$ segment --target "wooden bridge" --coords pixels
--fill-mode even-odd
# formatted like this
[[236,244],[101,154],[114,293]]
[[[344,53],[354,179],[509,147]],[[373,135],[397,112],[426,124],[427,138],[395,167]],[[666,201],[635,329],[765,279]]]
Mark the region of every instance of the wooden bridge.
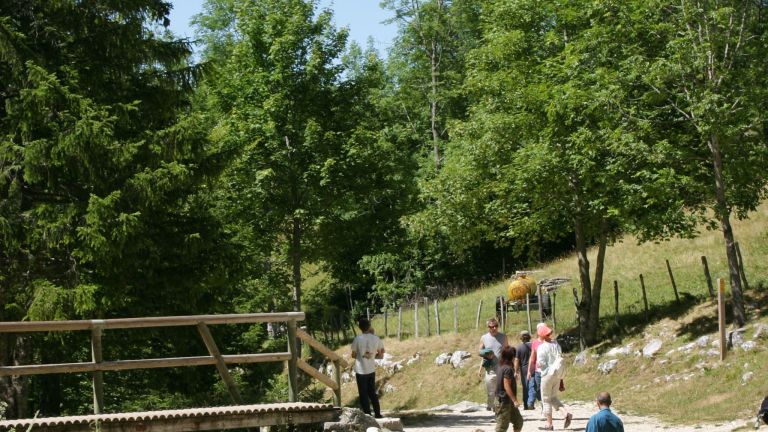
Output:
[[[19,432],[30,430],[34,432],[89,432],[95,429],[107,432],[143,432],[147,431],[178,432],[197,430],[214,430],[337,421],[340,412],[341,398],[341,367],[349,367],[345,360],[297,327],[297,322],[306,319],[304,312],[158,317],[97,320],[20,322],[0,322],[0,333],[67,331],[91,330],[92,362],[77,363],[10,366],[0,368],[0,376],[91,372],[93,376],[94,415],[0,421],[0,432],[5,432],[14,428]],[[235,406],[111,414],[103,414],[103,371],[191,366],[215,365],[225,384]],[[109,361],[103,360],[101,338],[104,330],[173,326],[196,326],[209,352],[210,356]],[[254,354],[221,355],[207,325],[253,323],[286,322],[288,335],[287,352]],[[280,404],[246,405],[229,372],[227,364],[288,361],[288,402]],[[334,405],[297,402],[297,369],[301,369],[333,390]],[[333,365],[333,380],[302,360],[297,345],[297,338],[301,339],[331,360]]]

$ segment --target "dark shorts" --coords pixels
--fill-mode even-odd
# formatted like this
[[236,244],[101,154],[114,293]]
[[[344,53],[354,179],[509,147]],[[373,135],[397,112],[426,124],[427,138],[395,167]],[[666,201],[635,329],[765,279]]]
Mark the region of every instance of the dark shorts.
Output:
[[506,432],[511,422],[514,430],[518,431],[522,429],[523,425],[523,420],[520,411],[510,402],[498,405],[498,409],[496,413],[496,432]]

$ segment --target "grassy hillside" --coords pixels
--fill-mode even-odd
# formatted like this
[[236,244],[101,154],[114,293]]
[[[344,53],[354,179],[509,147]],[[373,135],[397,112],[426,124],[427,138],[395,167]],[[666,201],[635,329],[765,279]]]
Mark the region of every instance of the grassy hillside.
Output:
[[[708,293],[700,259],[703,254],[708,257],[712,278],[728,278],[722,236],[719,232],[704,231],[698,239],[638,245],[630,238],[609,247],[606,257],[605,284],[601,299],[601,313],[603,317],[602,344],[592,348],[590,353],[603,354],[611,347],[633,343],[633,349],[642,349],[648,338],[660,336],[665,345],[654,360],[622,356],[615,372],[606,376],[596,371],[597,364],[605,359],[590,360],[586,366],[570,369],[564,400],[592,400],[598,390],[612,391],[617,409],[645,414],[655,414],[668,421],[696,422],[712,422],[749,417],[766,390],[762,372],[768,364],[768,344],[762,339],[754,351],[730,351],[725,364],[706,360],[705,352],[696,349],[690,354],[677,353],[667,357],[663,353],[716,331],[716,307]],[[493,315],[493,303],[497,295],[504,295],[509,281],[501,281],[471,293],[439,303],[442,336],[434,336],[436,325],[432,304],[430,316],[433,337],[413,337],[414,321],[413,309],[403,310],[403,341],[396,341],[397,314],[390,314],[385,344],[396,360],[407,359],[419,352],[422,358],[394,375],[381,372],[377,374],[383,408],[388,409],[419,409],[465,400],[484,401],[482,382],[477,376],[478,357],[465,370],[434,366],[434,358],[441,353],[462,349],[475,353],[482,328],[475,332],[475,320],[479,299],[484,300],[481,322]],[[764,205],[747,220],[733,224],[741,248],[751,289],[746,295],[748,302],[757,302],[760,308],[751,312],[746,338],[751,340],[753,323],[768,322],[768,299],[766,293],[768,274],[768,205]],[[558,333],[574,329],[575,311],[571,289],[578,284],[575,256],[568,256],[545,266],[536,279],[559,276],[570,276],[574,282],[561,288],[556,301]],[[639,273],[644,275],[652,317],[649,323],[644,322]],[[507,333],[514,334],[527,327],[525,313],[509,315]],[[613,324],[613,280],[618,281],[620,292],[620,329]],[[682,300],[681,304],[676,304],[664,259],[669,259]],[[345,404],[357,404],[357,392],[353,382],[343,388]],[[458,305],[459,334],[453,333],[454,300]],[[379,336],[384,336],[383,317],[377,317],[373,324]],[[755,371],[754,379],[741,386],[741,376],[748,371]],[[424,331],[424,306],[419,309],[420,333]],[[589,258],[593,261],[597,251],[591,250]],[[348,355],[348,346],[338,351]],[[390,393],[384,390],[390,385],[394,388]]]

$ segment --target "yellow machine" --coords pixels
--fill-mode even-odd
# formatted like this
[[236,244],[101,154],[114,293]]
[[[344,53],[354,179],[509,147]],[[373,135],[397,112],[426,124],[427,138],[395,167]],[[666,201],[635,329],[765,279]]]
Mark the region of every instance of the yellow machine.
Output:
[[533,278],[527,275],[521,275],[508,286],[508,298],[510,302],[519,301],[525,301],[527,293],[530,296],[535,296],[537,293],[536,289],[537,287],[536,283]]

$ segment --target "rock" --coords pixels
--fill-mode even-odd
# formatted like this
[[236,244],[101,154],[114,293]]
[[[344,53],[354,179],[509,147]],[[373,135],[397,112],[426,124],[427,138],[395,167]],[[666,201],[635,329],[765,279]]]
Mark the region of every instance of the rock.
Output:
[[702,348],[706,348],[712,340],[712,336],[708,335],[704,335],[697,339],[696,344],[697,347]]
[[749,363],[745,363],[743,366],[744,369],[747,369],[749,367]]
[[614,357],[618,355],[627,355],[631,354],[632,350],[631,351],[632,343],[631,343],[626,346],[622,347],[613,348],[606,353],[607,358],[608,357]]
[[450,361],[454,368],[464,367],[469,360],[467,360],[471,357],[471,353],[464,351],[457,350],[453,354],[450,359]]
[[750,302],[746,309],[749,311],[755,310],[759,308],[759,306],[756,302],[752,301],[754,302]]
[[486,408],[477,403],[469,401],[463,401],[448,407],[449,410],[464,413],[479,411]]
[[397,432],[403,432],[403,424],[400,418],[394,418],[384,417],[386,418],[376,419],[381,428],[386,429],[390,431]]
[[638,357],[642,356],[642,355],[641,351],[637,350],[636,349],[633,353],[633,355],[636,357]]
[[324,425],[324,430],[336,430],[334,431],[350,430],[358,432],[366,431],[370,428],[375,428],[378,432],[379,426],[374,417],[367,415],[361,410],[357,408],[342,408],[342,412],[338,422],[326,422]]
[[728,332],[726,336],[726,340],[729,348],[736,348],[741,346],[744,342],[744,332],[747,330],[744,328],[740,328],[740,329]]
[[679,375],[674,373],[670,375],[665,377],[667,383],[671,381],[680,379]]
[[380,428],[378,427],[370,427],[366,429],[366,432],[382,432]]
[[643,357],[648,358],[652,358],[654,354],[660,350],[663,344],[662,340],[658,339],[652,339],[642,350]]
[[644,338],[646,339],[652,336],[650,335],[652,334],[645,332],[644,332],[643,335]]
[[715,348],[719,348],[720,346],[719,340],[714,340],[711,344],[711,346]]
[[451,354],[447,353],[441,353],[435,360],[436,366],[440,366],[449,364],[451,359]]
[[753,349],[756,347],[756,343],[753,341],[748,341],[741,344],[741,347],[745,352]]
[[342,381],[343,383],[347,383],[351,381],[351,377],[349,373],[344,372],[342,375]]
[[764,338],[768,338],[768,325],[758,323],[757,325],[756,323],[756,328],[755,332],[753,336],[753,339]]
[[747,381],[748,381],[753,378],[754,373],[750,371],[750,372],[745,373],[742,377],[741,382],[742,380],[742,385],[745,385]]
[[392,360],[394,357],[392,354],[388,353],[384,353],[383,358],[374,360],[377,367],[388,368],[392,364]]
[[718,349],[717,349],[711,348],[713,349],[709,349],[706,354],[707,358],[707,360],[721,356],[720,355],[720,353]]
[[613,360],[610,360],[602,363],[598,366],[597,370],[602,372],[603,374],[607,374],[613,371],[618,363],[620,361],[616,359]]
[[662,360],[658,363],[661,365],[668,363],[669,360],[665,359],[666,360]]
[[420,357],[419,353],[416,353],[412,358],[407,361],[406,365],[409,366],[415,362],[420,359]]
[[677,350],[673,349],[669,351],[665,354],[665,356],[669,356],[673,355],[676,351]]
[[573,366],[581,366],[586,364],[587,360],[587,358],[588,350],[583,351],[577,355],[573,363]]
[[439,411],[450,410],[450,406],[446,404],[441,404],[441,405],[431,408],[427,411]]
[[593,354],[592,356],[591,354],[591,359],[594,360],[596,360],[600,358],[600,355],[598,354]]
[[693,342],[677,348],[677,351],[680,352],[689,353],[697,346],[695,342],[694,344]]

